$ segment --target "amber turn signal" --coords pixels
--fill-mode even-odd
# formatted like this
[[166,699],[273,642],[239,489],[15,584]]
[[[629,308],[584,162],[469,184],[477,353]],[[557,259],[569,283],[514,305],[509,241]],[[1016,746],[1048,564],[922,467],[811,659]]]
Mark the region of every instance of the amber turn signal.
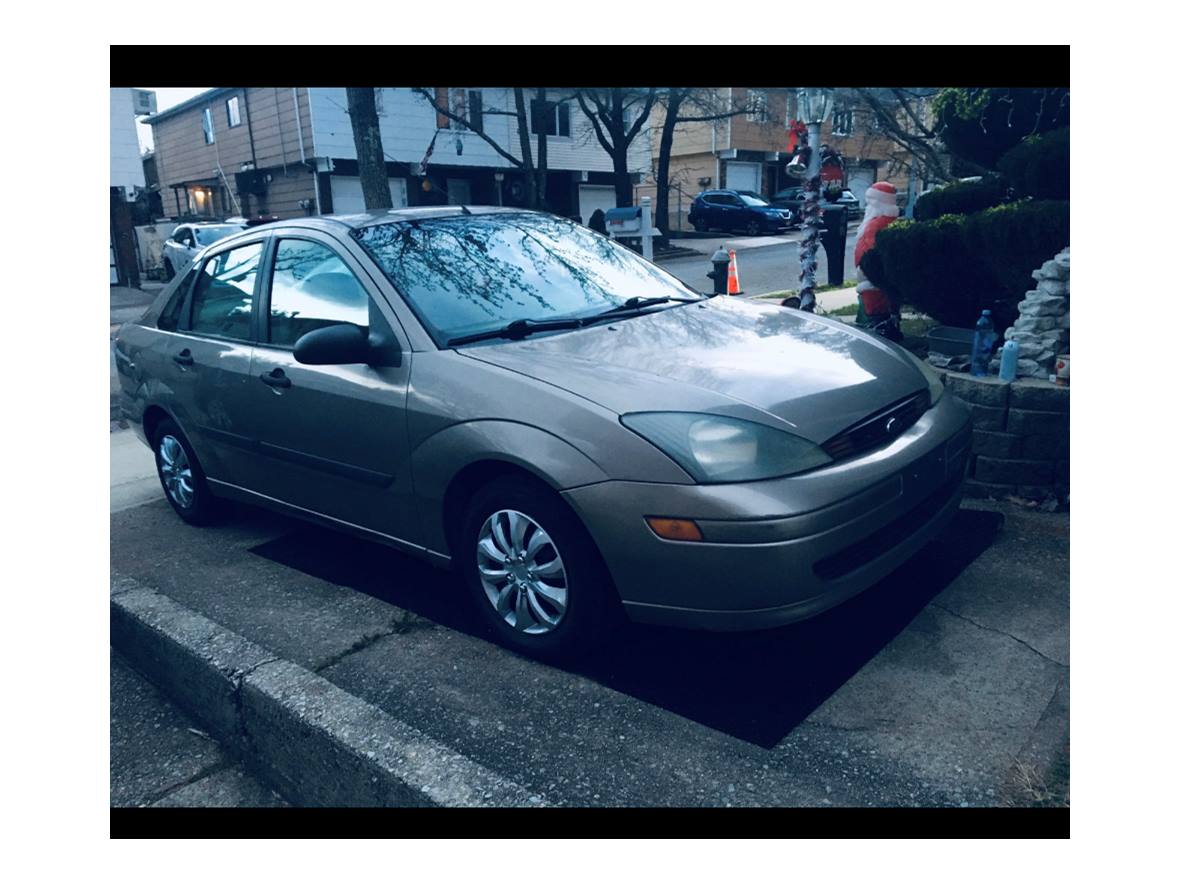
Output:
[[656,535],[667,540],[684,541],[704,541],[703,536],[700,529],[694,521],[687,519],[656,517],[645,517],[647,523]]

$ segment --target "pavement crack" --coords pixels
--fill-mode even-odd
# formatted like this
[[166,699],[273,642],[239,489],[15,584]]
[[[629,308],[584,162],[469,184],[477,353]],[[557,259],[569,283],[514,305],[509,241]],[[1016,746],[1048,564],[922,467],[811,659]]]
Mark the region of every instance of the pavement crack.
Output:
[[1045,654],[1026,641],[1007,632],[981,623],[948,607],[944,604],[931,601],[930,605],[983,630],[999,634],[1016,642],[1027,648],[1043,659],[1059,667],[1068,669],[1069,665],[1055,659]]
[[371,633],[367,633],[363,635],[348,647],[327,657],[313,666],[312,670],[317,674],[339,663],[347,657],[371,646],[381,639],[406,631],[395,625],[389,628]]
[[142,806],[151,806],[184,788],[220,772],[234,767],[235,761],[231,758],[223,758],[218,761],[205,766],[189,777],[177,783],[148,795],[143,801]]

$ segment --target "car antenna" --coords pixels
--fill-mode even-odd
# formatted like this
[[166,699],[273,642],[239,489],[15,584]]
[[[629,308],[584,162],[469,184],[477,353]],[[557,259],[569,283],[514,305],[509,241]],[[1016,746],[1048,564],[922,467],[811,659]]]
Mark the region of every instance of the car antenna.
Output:
[[463,215],[471,215],[473,214],[465,205],[460,205],[460,209]]

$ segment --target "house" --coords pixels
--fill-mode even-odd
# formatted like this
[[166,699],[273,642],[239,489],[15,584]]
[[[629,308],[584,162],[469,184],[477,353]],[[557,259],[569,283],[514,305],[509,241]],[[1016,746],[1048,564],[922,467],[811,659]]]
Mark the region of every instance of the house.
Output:
[[[164,212],[172,218],[271,215],[284,218],[308,214],[350,213],[364,210],[355,148],[344,88],[275,88],[230,87],[213,89],[145,120],[153,127],[156,165]],[[425,98],[404,87],[377,89],[377,108],[394,206],[460,204],[525,205],[524,175],[475,132],[437,112]],[[536,131],[545,126],[548,154],[547,205],[555,213],[586,218],[595,208],[615,205],[611,159],[596,141],[591,126],[569,94],[550,89],[544,108],[531,91],[526,91],[531,148],[536,157]],[[514,156],[519,156],[517,120],[503,111],[516,109],[512,89],[439,87],[433,90],[436,101],[468,120]],[[650,169],[650,142],[641,136],[628,153],[628,167],[637,173]]]
[[152,94],[128,88],[110,88],[110,285],[138,285],[139,275],[131,206],[145,186],[145,182],[136,129],[136,114],[142,112]]
[[[676,125],[669,168],[669,204],[672,228],[687,229],[687,214],[693,197],[704,189],[717,188],[752,191],[768,197],[799,182],[785,170],[793,155],[790,143],[790,123],[797,118],[797,90],[793,88],[766,89],[722,87],[715,90],[730,108],[746,108],[742,113],[712,121],[683,122]],[[873,182],[886,177],[904,192],[909,184],[909,164],[905,155],[875,127],[873,113],[847,93],[838,93],[833,98],[833,108],[821,130],[821,142],[829,145],[845,157],[844,184],[863,202],[863,193]],[[652,115],[652,143],[658,143],[664,122],[663,114],[657,106]],[[654,186],[642,190],[654,198]]]

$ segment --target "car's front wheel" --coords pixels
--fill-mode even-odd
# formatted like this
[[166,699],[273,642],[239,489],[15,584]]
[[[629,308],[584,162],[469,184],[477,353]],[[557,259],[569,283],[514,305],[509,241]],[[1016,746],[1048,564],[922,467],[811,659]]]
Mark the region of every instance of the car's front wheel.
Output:
[[525,654],[550,661],[569,661],[579,656],[602,640],[606,629],[618,616],[620,607],[611,580],[591,538],[569,507],[544,483],[512,475],[492,480],[475,494],[467,508],[453,554],[484,624],[502,643]]
[[755,236],[761,233],[762,227],[760,223],[756,220],[750,220],[746,226],[745,231],[749,236]]
[[171,281],[175,276],[175,271],[170,259],[165,258],[163,263],[165,279],[165,281]]
[[204,525],[214,520],[219,512],[219,503],[210,492],[204,473],[188,441],[173,421],[164,419],[155,429],[152,444],[159,478],[169,503],[180,517],[191,524]]

